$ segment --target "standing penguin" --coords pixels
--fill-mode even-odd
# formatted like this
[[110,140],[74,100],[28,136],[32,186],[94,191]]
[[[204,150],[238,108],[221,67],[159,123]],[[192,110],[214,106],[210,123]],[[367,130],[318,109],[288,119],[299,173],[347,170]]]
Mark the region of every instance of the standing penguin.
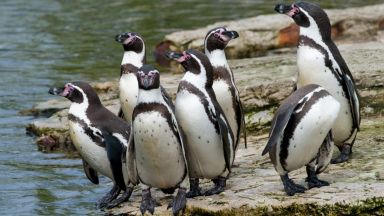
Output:
[[178,187],[178,192],[174,200],[168,206],[173,208],[173,214],[177,215],[180,210],[184,210],[186,206],[186,188],[184,180],[187,174],[187,169],[186,165],[182,132],[179,127],[174,114],[172,103],[168,96],[163,94],[160,85],[160,73],[150,65],[144,65],[137,71],[137,77],[139,85],[139,92],[138,103],[133,112],[133,127],[135,148],[135,155],[137,166],[138,176],[142,185],[142,202],[140,208],[142,215],[148,210],[152,215],[154,212],[155,202],[151,196],[150,189],[152,187],[160,188],[166,193],[172,193]]
[[331,39],[331,27],[329,19],[326,13],[317,5],[305,2],[301,2],[290,5],[284,5],[280,4],[276,5],[275,10],[280,13],[285,14],[293,18],[296,23],[300,28],[300,34],[297,55],[297,63],[299,71],[297,78],[297,89],[310,83],[321,85],[339,101],[341,108],[333,129],[335,144],[340,149],[341,153],[338,157],[332,160],[332,163],[339,163],[347,161],[352,153],[352,149],[360,123],[360,108],[358,95],[353,77],[348,67],[335,44]]
[[145,63],[146,59],[145,45],[144,41],[141,36],[137,33],[131,32],[127,32],[116,36],[115,39],[117,42],[121,43],[124,49],[124,53],[123,58],[121,64],[121,71],[119,83],[119,94],[121,105],[121,109],[119,113],[119,117],[124,118],[130,123],[132,122],[132,115],[134,107],[136,106],[138,94],[138,85],[136,75],[137,70]]
[[233,74],[228,64],[224,50],[230,40],[237,38],[240,35],[235,31],[229,31],[223,27],[219,27],[211,30],[206,35],[204,44],[205,52],[211,63],[213,68],[213,85],[212,87],[215,92],[216,98],[229,122],[235,138],[235,149],[237,149],[240,138],[240,133],[243,129],[245,145],[246,147],[246,135],[244,115],[242,105],[240,100],[239,91],[237,90]]
[[333,151],[333,139],[331,130],[337,118],[340,108],[339,102],[322,87],[314,84],[310,84],[299,89],[293,93],[286,99],[282,103],[276,113],[272,122],[271,130],[268,142],[261,155],[269,153],[271,160],[280,176],[287,194],[291,196],[297,193],[304,193],[305,189],[303,186],[294,183],[288,176],[289,172],[300,168],[306,165],[308,188],[327,186],[330,183],[318,179],[317,174],[325,170],[331,159]]
[[[116,206],[128,200],[133,190],[133,186],[138,181],[130,181],[128,175],[135,175],[136,171],[133,164],[133,158],[126,155],[127,149],[133,147],[129,145],[131,137],[131,125],[116,116],[102,105],[99,98],[90,85],[84,82],[67,83],[63,88],[50,88],[49,93],[54,95],[58,95],[69,99],[72,103],[69,109],[68,115],[70,136],[77,150],[80,154],[83,160],[84,171],[89,180],[95,184],[99,184],[98,172],[111,179],[114,183],[113,189],[96,203],[99,208],[109,207],[108,208]],[[125,191],[121,197],[117,198],[121,190]]]
[[[132,122],[132,117],[133,111],[137,103],[138,93],[139,89],[136,74],[139,68],[146,62],[146,58],[145,45],[143,38],[137,33],[131,32],[127,32],[116,36],[115,39],[118,42],[122,43],[124,49],[124,53],[123,58],[121,64],[121,71],[119,83],[119,89],[121,108],[118,115],[130,123]],[[161,87],[161,90],[165,96],[167,94],[162,86]]]
[[[230,172],[235,150],[233,134],[225,115],[217,101],[212,87],[213,81],[213,70],[208,58],[201,52],[194,50],[189,50],[182,53],[168,52],[168,57],[181,63],[185,70],[185,74],[179,85],[176,97],[175,107],[176,117],[186,136],[186,144],[185,144],[190,182],[190,190],[186,197],[193,197],[201,195],[208,195],[217,194],[225,190],[226,180]],[[212,179],[216,185],[203,194],[199,186],[199,178],[205,178]]]

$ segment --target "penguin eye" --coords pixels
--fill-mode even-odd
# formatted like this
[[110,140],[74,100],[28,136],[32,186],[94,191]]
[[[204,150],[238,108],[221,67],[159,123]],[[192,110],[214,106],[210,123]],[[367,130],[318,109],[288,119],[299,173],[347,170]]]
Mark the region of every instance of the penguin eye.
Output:
[[220,33],[216,32],[214,33],[214,37],[219,38],[220,37]]

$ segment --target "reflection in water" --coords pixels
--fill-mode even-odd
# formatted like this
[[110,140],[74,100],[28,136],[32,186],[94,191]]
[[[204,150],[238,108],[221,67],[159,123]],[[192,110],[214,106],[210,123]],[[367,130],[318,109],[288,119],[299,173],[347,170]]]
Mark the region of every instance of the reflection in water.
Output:
[[[29,108],[36,103],[50,98],[47,92],[49,87],[69,81],[82,79],[88,81],[117,78],[120,72],[120,63],[122,55],[122,47],[113,40],[116,34],[127,31],[139,31],[146,40],[149,60],[153,63],[152,51],[156,43],[160,41],[166,33],[203,26],[214,22],[253,16],[260,14],[273,13],[273,4],[282,1],[253,0],[216,0],[212,1],[200,0],[187,0],[141,1],[137,0],[129,1],[121,0],[110,2],[95,0],[64,1],[36,0],[1,0],[0,5],[0,172],[0,215],[20,215],[41,214],[45,215],[94,214],[98,212],[93,203],[111,187],[111,183],[105,178],[101,178],[101,186],[94,186],[87,179],[82,170],[80,160],[65,159],[61,154],[45,154],[38,152],[33,138],[25,136],[25,126],[34,118],[18,116],[18,110]],[[343,1],[328,0],[320,2],[322,6],[333,7],[343,7],[380,2],[379,0],[367,0],[363,2],[356,0]]]

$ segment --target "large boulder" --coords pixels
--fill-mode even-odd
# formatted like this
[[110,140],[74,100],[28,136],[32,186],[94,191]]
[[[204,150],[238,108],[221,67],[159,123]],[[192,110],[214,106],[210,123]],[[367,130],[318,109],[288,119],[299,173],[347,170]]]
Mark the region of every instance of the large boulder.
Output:
[[[227,56],[232,59],[253,57],[265,55],[268,50],[297,45],[298,38],[298,28],[291,18],[280,14],[274,15],[263,15],[234,21],[218,22],[198,29],[174,32],[165,36],[163,40],[157,46],[155,52],[157,62],[166,65],[169,63],[162,54],[166,50],[185,50],[191,48],[202,49],[205,35],[210,29],[221,26],[225,26],[238,32],[240,37],[230,42],[226,50]],[[332,9],[326,10],[331,22],[332,28],[332,35],[335,40],[345,43],[368,41],[384,41],[384,4],[345,9]]]

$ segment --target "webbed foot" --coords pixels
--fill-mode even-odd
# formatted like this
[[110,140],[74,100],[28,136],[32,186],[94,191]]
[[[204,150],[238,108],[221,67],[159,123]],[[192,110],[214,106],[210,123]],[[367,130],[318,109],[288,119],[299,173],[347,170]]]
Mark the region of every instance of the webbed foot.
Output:
[[284,186],[284,188],[288,196],[292,196],[297,193],[304,193],[306,189],[305,187],[298,184],[295,184],[288,176],[288,174],[282,176],[280,176]]

